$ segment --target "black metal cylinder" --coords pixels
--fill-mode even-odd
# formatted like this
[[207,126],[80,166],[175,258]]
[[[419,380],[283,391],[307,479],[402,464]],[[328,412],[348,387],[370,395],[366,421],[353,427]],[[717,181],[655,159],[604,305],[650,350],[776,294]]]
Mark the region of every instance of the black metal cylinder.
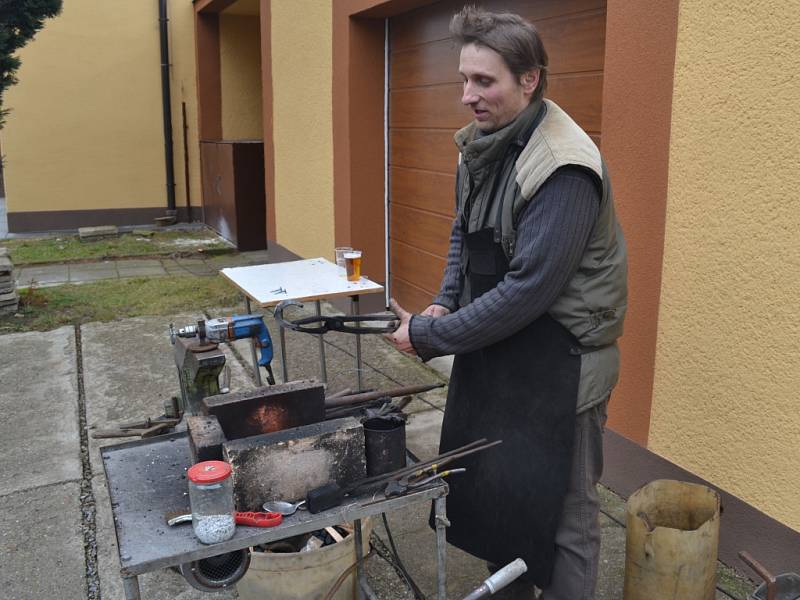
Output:
[[405,419],[395,416],[367,418],[363,423],[364,428],[367,471],[368,476],[378,475],[397,470],[406,466],[406,446]]

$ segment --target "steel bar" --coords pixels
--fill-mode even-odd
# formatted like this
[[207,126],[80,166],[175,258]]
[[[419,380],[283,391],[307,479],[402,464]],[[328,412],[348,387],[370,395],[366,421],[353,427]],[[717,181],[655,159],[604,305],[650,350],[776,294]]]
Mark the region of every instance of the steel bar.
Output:
[[285,330],[282,328],[278,328],[280,329],[279,334],[281,349],[281,361],[283,376],[283,382],[285,383],[289,381],[288,369],[287,364],[287,358],[286,343]]
[[[256,350],[256,340],[252,336],[250,339],[250,346],[253,369],[253,373],[255,381],[257,387],[262,387],[262,383]],[[250,298],[245,295],[245,302],[246,314],[252,314]]]
[[446,547],[446,528],[449,524],[446,515],[446,504],[445,497],[441,497],[434,500],[435,520],[437,543],[437,582],[438,600],[447,600]]
[[444,387],[443,383],[429,384],[409,386],[391,389],[345,395],[333,395],[326,397],[325,404],[326,408],[335,408],[379,399],[387,397],[398,397],[424,393],[431,390]]
[[[327,383],[327,374],[325,352],[324,343],[324,339],[323,334],[319,334],[318,337],[319,348],[320,364],[321,379],[323,383]],[[321,304],[320,300],[315,301],[316,309],[316,315],[321,318],[322,315]]]
[[[356,361],[357,383],[357,391],[363,390],[362,358],[361,351],[361,337],[357,334],[355,342],[356,346]],[[356,295],[351,297],[351,313],[355,315],[360,315],[360,302],[359,297]],[[360,329],[360,323],[356,322],[355,327]]]
[[357,482],[346,490],[348,493],[368,487],[372,488],[375,484],[382,484],[433,466],[443,466],[453,460],[467,456],[475,452],[484,450],[502,443],[502,440],[491,442],[482,439],[451,451],[437,456],[431,459],[408,466],[389,473],[377,475]]
[[355,519],[353,522],[354,533],[355,537],[356,562],[356,579],[357,583],[356,587],[357,595],[356,593],[357,600],[364,600],[365,593],[362,584],[366,584],[366,578],[363,563],[360,559],[363,555],[363,536],[361,519]]

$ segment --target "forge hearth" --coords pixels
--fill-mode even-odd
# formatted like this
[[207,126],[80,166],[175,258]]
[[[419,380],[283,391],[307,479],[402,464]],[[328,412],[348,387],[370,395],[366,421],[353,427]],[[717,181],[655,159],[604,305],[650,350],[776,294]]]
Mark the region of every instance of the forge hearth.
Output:
[[216,417],[227,440],[231,440],[274,432],[322,421],[325,416],[325,400],[324,387],[315,381],[303,380],[283,384],[261,387],[250,391],[211,396],[202,399],[202,408],[204,415]]
[[272,433],[222,443],[224,460],[230,463],[233,469],[235,506],[241,511],[258,511],[267,500],[302,500],[311,489],[334,481],[344,488],[366,477],[366,465],[363,427],[357,419],[348,417],[303,426]]
[[204,415],[186,416],[192,454],[195,462],[217,459],[229,462],[233,469],[234,495],[237,511],[258,511],[266,500],[303,498],[310,489],[332,482],[345,486],[366,477],[366,465],[363,427],[357,419],[347,418],[325,421],[324,386],[314,381],[304,380],[241,392],[204,398],[200,404]]

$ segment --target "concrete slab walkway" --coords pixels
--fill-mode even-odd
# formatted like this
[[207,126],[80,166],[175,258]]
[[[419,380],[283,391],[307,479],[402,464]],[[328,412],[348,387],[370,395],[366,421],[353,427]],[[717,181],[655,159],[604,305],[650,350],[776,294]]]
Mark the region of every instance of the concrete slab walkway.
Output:
[[69,283],[77,284],[102,280],[138,277],[155,277],[185,275],[202,276],[215,276],[221,268],[260,264],[268,261],[266,251],[255,251],[206,257],[188,258],[163,257],[107,260],[104,261],[22,266],[14,270],[18,289],[32,286],[44,287]]

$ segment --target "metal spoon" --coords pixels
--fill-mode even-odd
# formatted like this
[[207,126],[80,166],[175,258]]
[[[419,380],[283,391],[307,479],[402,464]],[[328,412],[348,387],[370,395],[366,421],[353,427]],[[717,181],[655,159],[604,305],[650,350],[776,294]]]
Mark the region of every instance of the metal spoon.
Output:
[[297,510],[305,504],[306,500],[303,500],[295,503],[284,501],[268,501],[263,504],[263,509],[268,512],[276,512],[281,514],[284,516],[289,516],[294,514]]

